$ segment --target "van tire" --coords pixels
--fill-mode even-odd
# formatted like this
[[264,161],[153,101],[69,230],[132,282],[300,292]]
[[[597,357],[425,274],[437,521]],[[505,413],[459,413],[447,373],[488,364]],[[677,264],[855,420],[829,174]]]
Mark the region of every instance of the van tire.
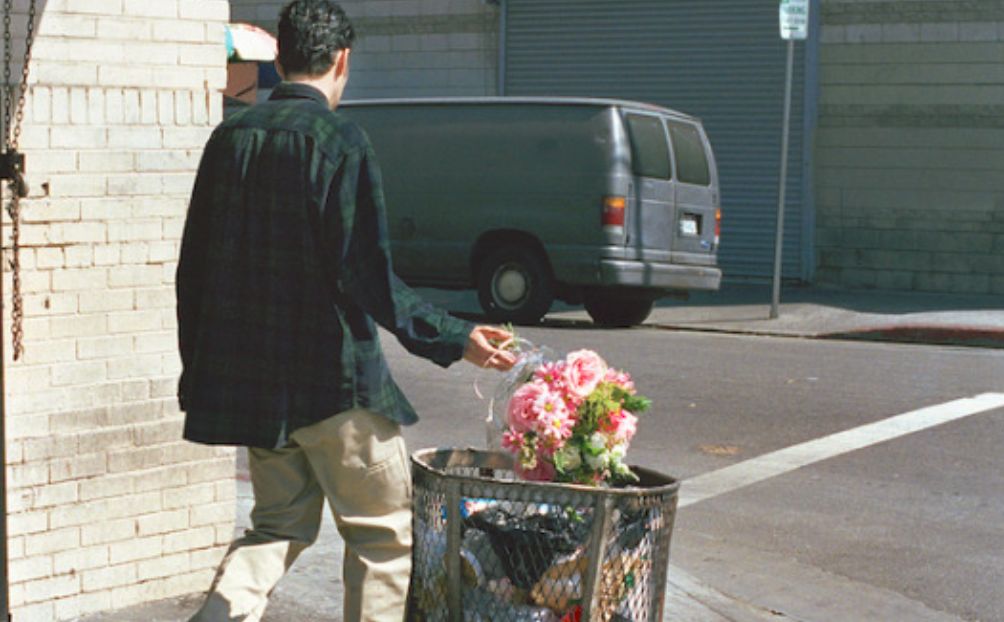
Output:
[[648,318],[655,304],[655,300],[648,298],[630,298],[618,297],[615,291],[599,289],[588,291],[584,297],[584,306],[595,324],[607,327],[628,327],[641,324]]
[[479,264],[477,282],[479,302],[490,320],[497,322],[510,322],[516,324],[538,324],[548,311],[554,301],[554,287],[548,264],[539,253],[525,246],[507,245],[490,251]]

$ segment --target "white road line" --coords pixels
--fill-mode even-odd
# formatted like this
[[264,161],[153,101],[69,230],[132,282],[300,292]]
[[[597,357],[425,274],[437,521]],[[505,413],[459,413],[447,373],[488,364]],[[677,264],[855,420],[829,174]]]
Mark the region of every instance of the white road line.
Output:
[[776,451],[682,481],[678,506],[682,508],[762,481],[826,459],[976,414],[1004,407],[1004,393],[986,393],[970,398],[965,398],[916,410]]

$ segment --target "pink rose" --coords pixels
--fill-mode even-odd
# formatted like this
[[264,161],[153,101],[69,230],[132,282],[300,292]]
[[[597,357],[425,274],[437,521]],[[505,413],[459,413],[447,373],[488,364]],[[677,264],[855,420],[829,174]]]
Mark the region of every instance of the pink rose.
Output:
[[537,416],[537,411],[535,407],[536,401],[548,393],[547,385],[537,380],[523,385],[516,390],[509,402],[507,416],[508,423],[513,431],[523,433],[533,431]]
[[527,469],[517,462],[515,466],[515,470],[518,476],[522,479],[530,481],[553,481],[556,475],[556,471],[553,464],[543,459],[538,459],[535,467],[531,469]]
[[589,396],[600,382],[605,378],[607,371],[607,365],[598,354],[590,350],[579,350],[569,354],[566,358],[564,372],[565,390],[575,398],[582,400]]
[[632,378],[628,373],[611,368],[607,370],[604,380],[620,387],[629,393],[634,394],[636,390]]
[[614,444],[630,443],[637,430],[637,417],[625,410],[619,410],[608,414],[600,421],[600,429],[612,438]]

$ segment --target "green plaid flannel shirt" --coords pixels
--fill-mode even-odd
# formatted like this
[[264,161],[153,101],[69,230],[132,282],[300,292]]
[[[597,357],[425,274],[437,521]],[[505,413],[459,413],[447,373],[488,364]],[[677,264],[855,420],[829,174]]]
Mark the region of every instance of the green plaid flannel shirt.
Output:
[[283,445],[292,431],[355,407],[368,408],[404,425],[417,422],[417,414],[392,379],[378,341],[377,323],[393,333],[407,350],[445,367],[461,358],[472,326],[426,304],[393,274],[380,173],[375,155],[363,130],[330,110],[321,92],[304,84],[282,83],[269,100],[230,117],[215,130],[203,153],[185,224],[176,281],[179,340],[183,369],[179,386],[179,402],[186,415],[184,437],[195,442],[274,448]]

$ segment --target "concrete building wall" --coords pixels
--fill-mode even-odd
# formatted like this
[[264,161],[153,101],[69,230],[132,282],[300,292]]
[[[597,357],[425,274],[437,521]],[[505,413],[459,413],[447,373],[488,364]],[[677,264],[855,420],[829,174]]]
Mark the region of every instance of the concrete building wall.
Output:
[[[9,319],[11,283],[9,219],[4,215],[4,252],[6,415],[11,602],[17,622],[69,620],[79,615],[205,589],[234,530],[234,451],[184,443],[175,395],[179,365],[176,343],[173,280],[185,211],[202,146],[221,115],[221,90],[225,83],[224,23],[228,20],[228,3],[222,0],[38,0],[40,15],[21,145],[26,155],[31,197],[23,203],[21,264],[25,314],[23,359],[12,362]],[[15,26],[23,40],[25,2],[16,2]]]
[[[356,27],[358,38],[351,64],[351,77],[346,94],[348,99],[448,96],[477,96],[494,95],[497,91],[497,69],[499,8],[479,0],[343,0],[341,4]],[[278,13],[285,2],[276,0],[231,0],[232,21],[254,23],[275,34]]]
[[842,285],[930,291],[1004,294],[1004,117],[1004,7],[998,2],[824,0],[821,54],[821,103],[816,149],[818,280]]

